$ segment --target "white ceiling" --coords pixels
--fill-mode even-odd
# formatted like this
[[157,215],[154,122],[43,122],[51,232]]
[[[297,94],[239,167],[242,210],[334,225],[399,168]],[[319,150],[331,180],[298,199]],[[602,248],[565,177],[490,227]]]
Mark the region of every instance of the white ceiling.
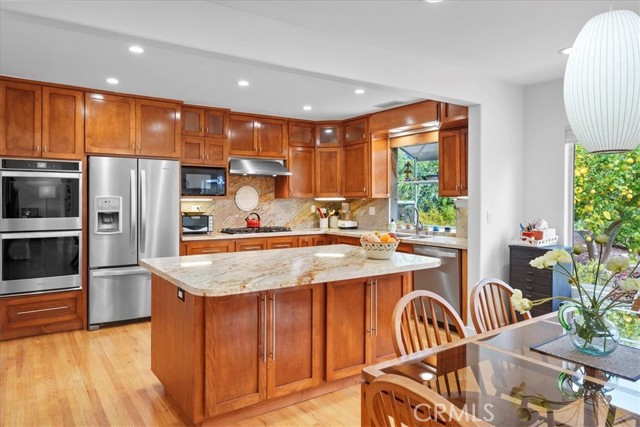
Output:
[[[32,79],[144,95],[180,99],[188,103],[227,107],[234,110],[318,120],[346,118],[378,110],[375,105],[392,101],[409,103],[427,95],[411,89],[376,85],[327,73],[326,57],[315,53],[327,48],[335,52],[334,61],[349,62],[350,50],[375,48],[378,53],[369,63],[350,64],[356,67],[371,67],[401,55],[418,59],[430,67],[444,67],[516,85],[526,85],[562,78],[567,58],[556,51],[570,45],[588,19],[609,9],[631,9],[640,14],[640,1],[463,1],[447,0],[436,5],[417,0],[397,1],[113,1],[1,1],[0,5],[0,73]],[[294,68],[278,60],[283,52],[305,58],[306,66]],[[146,52],[137,57],[126,50],[133,43],[145,46]],[[115,76],[122,82],[117,86],[106,85],[105,78]],[[240,78],[251,81],[249,88],[239,88],[236,83]],[[365,88],[365,95],[354,95],[354,88]],[[312,105],[312,111],[302,111],[302,105]],[[227,37],[232,32],[247,37]]]

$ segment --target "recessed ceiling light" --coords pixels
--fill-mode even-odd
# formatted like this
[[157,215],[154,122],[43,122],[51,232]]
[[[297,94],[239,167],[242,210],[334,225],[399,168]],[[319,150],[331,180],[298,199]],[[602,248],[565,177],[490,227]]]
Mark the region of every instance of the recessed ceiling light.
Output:
[[129,47],[129,51],[133,53],[139,54],[144,53],[144,49],[142,47],[134,45],[133,45]]
[[365,90],[360,88],[359,89],[355,89],[354,92],[356,94],[360,95],[365,93]]
[[108,78],[107,77],[106,82],[110,84],[115,85],[119,84],[119,80],[115,78]]
[[424,0],[425,2],[430,3],[439,3],[443,1],[444,0]]
[[239,82],[238,80],[238,85],[242,87],[246,87],[249,86],[249,81],[245,80],[240,80]]
[[312,109],[312,107],[308,105],[306,105],[302,107],[304,109],[302,110],[308,111]]
[[566,55],[570,55],[572,48],[573,47],[565,47],[567,48],[560,49],[558,52],[558,53]]

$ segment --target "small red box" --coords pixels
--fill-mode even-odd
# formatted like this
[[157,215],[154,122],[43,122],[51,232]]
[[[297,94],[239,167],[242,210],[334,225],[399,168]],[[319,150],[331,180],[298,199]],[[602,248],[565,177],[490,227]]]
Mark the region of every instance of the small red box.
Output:
[[542,240],[544,235],[543,231],[541,230],[531,230],[533,231],[526,232],[522,231],[522,236],[533,238],[535,240]]

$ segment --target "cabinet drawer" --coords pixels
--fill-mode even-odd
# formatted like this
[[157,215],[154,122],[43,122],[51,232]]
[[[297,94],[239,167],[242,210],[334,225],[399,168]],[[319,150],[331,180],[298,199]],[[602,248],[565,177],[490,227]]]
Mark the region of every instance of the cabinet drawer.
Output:
[[552,277],[552,271],[547,269],[543,270],[531,267],[525,267],[513,264],[511,267],[511,274],[516,274],[527,277],[533,277],[539,279],[543,279],[549,281]]
[[523,276],[511,273],[510,280],[510,285],[515,288],[521,289],[524,293],[525,290],[536,292],[550,296],[552,285],[550,280],[538,278]]
[[11,305],[7,307],[7,325],[24,323],[35,324],[40,324],[70,319],[77,316],[77,298],[64,298],[45,301],[33,302]]

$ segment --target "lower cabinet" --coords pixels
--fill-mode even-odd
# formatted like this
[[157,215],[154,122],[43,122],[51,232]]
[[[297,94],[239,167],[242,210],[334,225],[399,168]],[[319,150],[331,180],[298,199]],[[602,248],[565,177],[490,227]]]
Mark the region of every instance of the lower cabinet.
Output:
[[9,339],[55,332],[82,329],[84,307],[81,291],[70,291],[44,294],[10,297],[0,299],[0,339]]
[[205,418],[210,417],[254,404],[264,400],[284,395],[319,385],[322,379],[323,333],[323,284],[292,288],[225,297],[205,299],[205,314],[206,318],[205,335]]
[[363,367],[387,358],[395,357],[391,332],[392,328],[391,316],[396,303],[405,294],[411,291],[411,277],[410,273],[392,275],[332,282],[327,284],[326,299],[327,338],[326,345],[326,380],[331,381],[358,374]]
[[198,241],[188,242],[186,245],[186,251],[185,255],[208,254],[220,253],[233,252],[235,251],[235,245],[234,241],[230,240],[212,240],[210,241]]
[[299,246],[299,240],[298,236],[293,236],[289,237],[286,236],[282,237],[275,237],[267,239],[267,245],[268,249],[277,249],[294,248]]
[[268,239],[264,238],[256,238],[254,239],[238,239],[235,244],[235,251],[237,252],[248,251],[263,250],[267,249],[268,245]]

